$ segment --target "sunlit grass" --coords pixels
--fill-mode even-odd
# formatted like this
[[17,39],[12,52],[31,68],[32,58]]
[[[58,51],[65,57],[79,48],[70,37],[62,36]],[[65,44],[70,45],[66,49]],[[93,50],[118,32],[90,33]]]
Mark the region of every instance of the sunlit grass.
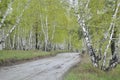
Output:
[[20,51],[16,50],[14,51],[10,50],[6,50],[4,51],[0,51],[0,60],[4,59],[2,60],[7,59],[14,58],[18,59],[22,59],[34,57],[39,56],[44,56],[50,54],[49,52],[45,52],[35,51]]
[[68,52],[66,51],[55,51],[47,52],[35,50],[33,51],[34,50],[30,51],[26,51],[16,50],[4,50],[0,51],[0,65],[10,63],[8,62],[16,61],[29,60],[35,58],[42,58],[55,55],[58,53],[64,52]]
[[89,58],[88,60],[88,55],[86,58],[85,56],[79,65],[78,63],[78,66],[74,68],[65,76],[64,80],[120,80],[120,65],[119,65],[114,69],[108,72],[105,72],[97,68],[94,68],[90,62]]

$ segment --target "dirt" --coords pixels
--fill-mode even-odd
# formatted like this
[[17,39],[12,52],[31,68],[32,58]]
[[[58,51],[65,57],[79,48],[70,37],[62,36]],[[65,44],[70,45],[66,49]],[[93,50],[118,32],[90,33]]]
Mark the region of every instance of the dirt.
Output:
[[80,62],[80,57],[79,53],[61,53],[63,54],[59,54],[53,57],[46,58],[34,61],[28,62],[21,64],[12,66],[4,67],[0,68],[0,80],[62,80],[62,79],[64,75],[69,69],[75,65]]

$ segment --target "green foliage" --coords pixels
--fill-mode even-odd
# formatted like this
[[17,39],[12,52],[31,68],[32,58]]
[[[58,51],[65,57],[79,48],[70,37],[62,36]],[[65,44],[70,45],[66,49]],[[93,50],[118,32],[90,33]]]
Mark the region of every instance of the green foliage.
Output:
[[0,51],[0,61],[3,60],[4,61],[10,59],[12,60],[13,59],[19,60],[28,59],[40,56],[43,56],[51,54],[52,53],[47,52],[37,51],[20,51],[16,50],[18,51],[14,51],[10,50],[12,51],[8,50],[4,50],[6,51]]
[[[67,1],[61,0],[63,1],[57,0],[31,0],[31,1],[28,7],[24,12],[20,22],[17,26],[17,27],[12,33],[10,36],[11,39],[13,39],[14,35],[16,35],[22,38],[29,39],[30,33],[34,34],[32,35],[33,37],[36,33],[40,36],[38,37],[39,41],[44,43],[45,38],[44,34],[42,30],[42,25],[46,30],[46,18],[47,16],[48,30],[49,42],[52,43],[56,44],[58,43],[60,44],[66,42],[66,41],[71,42],[73,48],[78,48],[79,50],[82,46],[82,38],[83,38],[79,24],[78,25],[77,20],[74,11],[70,6]],[[116,5],[119,1],[115,0],[116,1],[108,0],[90,0],[90,2],[88,6],[88,9],[85,9],[85,5],[86,5],[88,0],[77,0],[79,1],[78,6],[79,4],[79,11],[78,13],[83,16],[86,21],[91,37],[93,45],[95,45],[95,47],[97,47],[99,46],[95,43],[103,39],[104,35],[109,27],[111,22],[112,16],[114,12]],[[5,19],[5,24],[2,29],[6,32],[5,33],[6,35],[15,23],[16,25],[16,20],[20,15],[26,4],[27,4],[28,0],[14,0],[12,6],[12,12],[9,16],[8,14],[6,21]],[[0,19],[2,19],[2,17],[6,10],[11,0],[2,0],[2,2],[0,2]],[[115,21],[117,29],[119,29],[119,21],[120,13],[118,13],[117,18]],[[53,33],[54,31],[54,37],[52,41],[52,39]],[[55,33],[54,30],[54,25],[55,27]],[[120,31],[118,30],[117,32],[119,33]],[[71,38],[73,40],[70,40],[70,36]],[[107,42],[103,43],[106,44],[106,43]],[[90,17],[92,18],[87,18]]]
[[[99,48],[99,46],[100,40],[103,45],[102,47],[103,51],[102,53],[103,53],[105,48],[106,48],[106,46],[108,43],[109,37],[106,41],[102,41],[105,36],[106,33],[110,34],[109,33],[111,32],[108,32],[108,30],[112,21],[112,18],[114,13],[117,6],[115,5],[117,5],[119,1],[117,0],[114,1],[110,0],[98,0],[100,1],[96,0],[91,0],[90,3],[89,8],[90,6],[89,10],[90,8],[90,12],[92,15],[91,19],[88,20],[87,23],[91,37],[93,46],[97,49]],[[119,19],[119,14],[120,12],[118,11],[117,15],[118,13],[116,20],[115,18],[114,22],[117,27],[116,26],[117,32],[117,36],[119,33],[119,29],[118,29],[120,26],[117,26],[119,23],[117,19]],[[117,37],[118,39],[118,36]],[[109,52],[110,54],[110,51]]]
[[88,56],[84,56],[81,63],[79,64],[75,67],[65,76],[64,80],[119,80],[120,76],[119,77],[120,71],[119,67],[120,68],[119,64],[116,69],[112,70],[113,71],[105,72],[103,71],[93,67],[91,64],[89,59]]
[[8,7],[8,5],[10,1],[11,0],[2,0],[0,3],[0,20],[2,16],[3,15]]
[[107,0],[98,0],[100,1],[96,0],[90,0],[90,2],[89,6],[91,10],[92,14],[93,12],[95,16],[97,13],[97,11],[99,11],[103,9],[105,5],[105,1]]
[[57,51],[45,52],[36,50],[28,51],[14,50],[2,50],[4,51],[0,51],[0,65],[8,64],[14,62],[27,60],[41,58],[52,56],[53,56],[59,53],[69,52],[70,51],[61,50]]
[[[77,23],[76,18],[72,12],[70,11],[68,12],[66,8],[63,5],[67,3],[62,3],[58,0],[31,0],[31,1],[28,7],[23,14],[23,15],[19,24],[16,29],[12,32],[10,36],[12,41],[13,38],[15,34],[16,35],[20,37],[29,38],[31,31],[34,35],[36,33],[40,35],[39,40],[39,41],[44,42],[45,37],[43,32],[41,26],[45,27],[46,25],[46,16],[48,19],[48,32],[49,40],[50,42],[55,43],[63,43],[67,40],[69,40],[69,38],[68,36],[70,31],[72,30],[75,31],[71,34],[69,34],[73,37],[71,38],[79,36],[78,35],[78,33],[77,33],[79,25]],[[28,0],[15,0],[13,3],[12,7],[13,9],[12,13],[8,16],[5,22],[6,26],[3,27],[4,30],[5,28],[5,34],[9,32],[9,30],[14,26],[12,25],[16,24],[16,20],[20,15],[26,4]],[[78,38],[74,38],[76,39],[72,39],[73,45],[74,46],[75,44],[79,45],[78,42]],[[53,40],[51,41],[51,37],[53,36],[53,31],[55,25],[55,32]]]

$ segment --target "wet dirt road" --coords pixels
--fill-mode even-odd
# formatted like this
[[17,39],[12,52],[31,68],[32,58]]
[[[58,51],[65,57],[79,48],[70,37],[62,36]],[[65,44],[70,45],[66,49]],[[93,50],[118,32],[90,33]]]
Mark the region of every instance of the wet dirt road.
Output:
[[42,59],[34,61],[21,64],[7,67],[4,67],[0,68],[0,80],[62,80],[62,79],[64,75],[71,67],[75,65],[79,62],[80,62],[80,57],[79,53],[61,53],[63,54],[59,54],[53,57]]

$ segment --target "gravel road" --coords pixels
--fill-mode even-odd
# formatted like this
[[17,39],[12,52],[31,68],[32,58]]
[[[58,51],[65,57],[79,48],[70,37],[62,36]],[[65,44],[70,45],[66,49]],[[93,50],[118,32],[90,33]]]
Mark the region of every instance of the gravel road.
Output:
[[62,80],[62,79],[64,75],[69,69],[75,65],[80,62],[80,57],[79,53],[63,53],[56,55],[57,56],[42,59],[34,61],[21,64],[12,66],[4,67],[0,68],[0,80]]

